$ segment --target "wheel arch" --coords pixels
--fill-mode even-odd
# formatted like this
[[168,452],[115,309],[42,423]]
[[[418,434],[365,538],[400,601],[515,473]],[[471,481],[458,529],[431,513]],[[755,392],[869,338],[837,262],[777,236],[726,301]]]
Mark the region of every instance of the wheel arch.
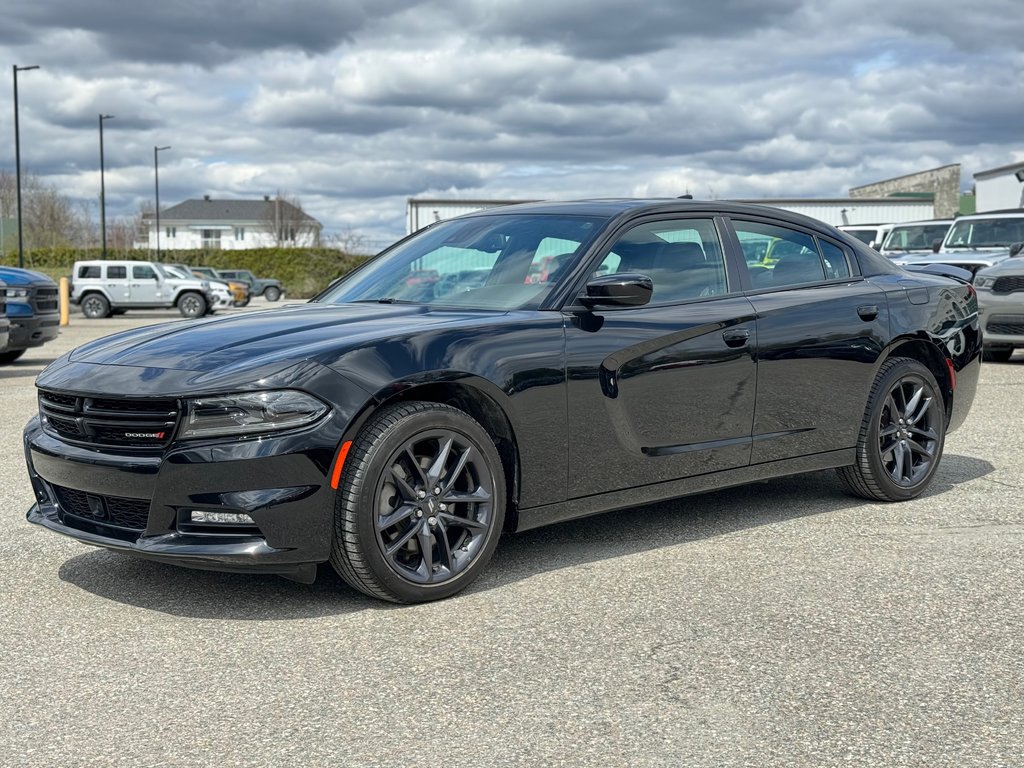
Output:
[[888,348],[886,354],[879,358],[877,362],[876,372],[886,360],[896,357],[903,357],[913,359],[927,367],[938,383],[943,397],[944,413],[948,424],[952,414],[954,391],[954,381],[947,357],[942,354],[934,342],[929,339],[920,336],[916,337],[906,337],[895,340]]
[[470,415],[492,436],[506,477],[506,500],[505,531],[514,531],[518,525],[518,501],[520,493],[521,469],[519,450],[514,428],[508,415],[493,393],[487,392],[495,386],[477,377],[453,374],[439,380],[410,382],[396,382],[380,390],[352,422],[343,440],[352,439],[372,415],[384,407],[402,402],[421,401],[448,404]]

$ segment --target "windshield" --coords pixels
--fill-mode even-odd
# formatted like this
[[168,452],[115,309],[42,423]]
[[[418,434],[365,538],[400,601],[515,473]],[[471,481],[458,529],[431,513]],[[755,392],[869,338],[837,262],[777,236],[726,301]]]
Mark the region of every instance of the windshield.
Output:
[[845,233],[853,237],[867,245],[869,245],[874,241],[877,234],[877,228],[871,227],[873,228],[861,229],[842,229]]
[[195,279],[192,275],[185,272],[181,268],[165,264],[155,264],[156,268],[163,273],[164,277],[168,277],[178,279]]
[[502,310],[536,308],[578,260],[606,219],[595,217],[542,214],[487,214],[442,222],[422,231],[338,282],[316,300],[325,303],[368,302],[392,303],[396,302],[465,308]]
[[949,222],[939,224],[919,224],[894,227],[886,239],[882,251],[897,250],[929,250],[935,240],[942,240],[948,231],[950,226]]
[[946,248],[969,248],[1008,247],[1014,243],[1024,241],[1024,217],[1018,218],[993,218],[966,220],[955,223],[950,230],[945,243]]

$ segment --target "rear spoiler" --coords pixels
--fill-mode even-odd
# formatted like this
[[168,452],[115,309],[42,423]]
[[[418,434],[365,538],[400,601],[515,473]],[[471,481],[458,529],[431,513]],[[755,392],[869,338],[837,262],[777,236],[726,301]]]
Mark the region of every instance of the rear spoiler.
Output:
[[939,263],[922,265],[907,265],[903,267],[905,271],[939,275],[948,277],[964,283],[971,283],[973,279],[973,273],[969,270],[952,265]]

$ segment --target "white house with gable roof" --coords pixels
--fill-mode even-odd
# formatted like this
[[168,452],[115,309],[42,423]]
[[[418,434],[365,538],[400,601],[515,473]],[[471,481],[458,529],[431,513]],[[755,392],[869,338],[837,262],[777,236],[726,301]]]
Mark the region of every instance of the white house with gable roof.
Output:
[[149,226],[148,247],[153,250],[238,249],[277,247],[314,247],[320,244],[321,223],[293,204],[278,197],[265,196],[262,200],[216,200],[207,195],[200,199],[190,199],[160,211],[158,233],[156,214],[145,214],[144,220]]

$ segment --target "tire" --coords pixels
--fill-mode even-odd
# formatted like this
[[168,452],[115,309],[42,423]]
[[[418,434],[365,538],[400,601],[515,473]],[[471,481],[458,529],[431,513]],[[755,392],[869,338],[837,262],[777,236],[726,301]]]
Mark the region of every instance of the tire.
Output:
[[0,353],[0,364],[9,364],[14,362],[24,354],[26,350],[22,349],[23,350],[13,350]]
[[1014,350],[1013,348],[987,348],[983,350],[983,359],[990,362],[1005,363],[1009,361],[1013,354]]
[[202,318],[206,313],[208,308],[206,299],[200,294],[192,291],[189,291],[181,295],[178,300],[178,308],[181,315],[186,318]]
[[336,498],[334,535],[330,560],[337,573],[352,587],[368,595],[393,602],[416,603],[446,598],[464,589],[476,579],[490,560],[504,525],[506,488],[502,463],[492,439],[479,423],[462,411],[448,405],[430,402],[407,402],[384,408],[367,422],[352,443],[346,459]]
[[923,364],[908,358],[892,358],[883,363],[873,384],[859,434],[854,465],[836,470],[853,495],[877,501],[900,501],[914,498],[921,494],[930,483],[941,459],[946,426],[944,402],[935,378]]
[[90,319],[97,319],[109,317],[111,313],[109,301],[103,295],[95,293],[91,293],[82,298],[81,303],[81,309],[84,316]]
[[269,286],[264,290],[263,295],[267,301],[274,302],[278,301],[281,296],[281,290],[274,286]]
[[110,314],[113,316],[118,316],[123,315],[128,311],[125,309],[112,309]]

